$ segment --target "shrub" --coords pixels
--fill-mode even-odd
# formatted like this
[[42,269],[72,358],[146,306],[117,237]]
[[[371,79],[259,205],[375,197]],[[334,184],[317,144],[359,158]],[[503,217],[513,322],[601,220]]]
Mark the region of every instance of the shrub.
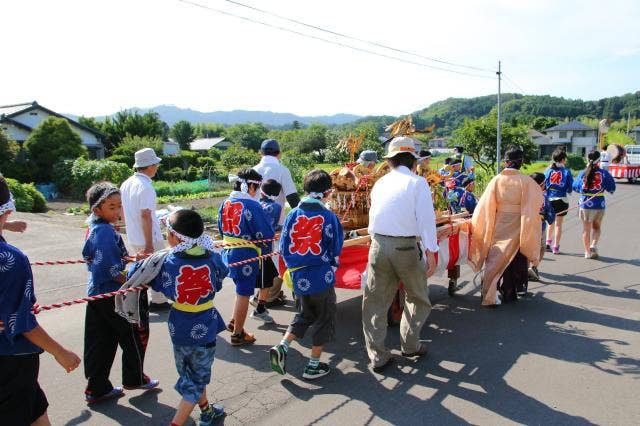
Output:
[[157,155],[161,155],[164,144],[160,138],[144,136],[145,137],[127,135],[122,141],[119,146],[113,150],[111,158],[115,157],[119,160],[132,167],[134,162],[134,155],[136,151],[146,148],[153,148]]
[[105,160],[87,160],[83,158],[79,158],[74,161],[61,161],[56,164],[53,171],[54,181],[62,193],[78,198],[83,198],[86,191],[93,183],[104,180],[112,183],[118,186],[131,175],[132,171],[126,164]]
[[46,201],[43,195],[37,190],[33,184],[23,184],[14,179],[7,178],[9,188],[14,198],[17,210],[23,212],[44,212],[47,210]]
[[179,167],[175,167],[171,169],[162,173],[161,176],[164,180],[173,181],[173,182],[178,181],[184,179],[184,171]]
[[284,156],[282,159],[282,164],[288,168],[295,183],[298,189],[301,190],[304,177],[308,171],[312,170],[315,166],[315,162],[311,154],[300,154],[296,155]]
[[221,160],[225,169],[227,172],[234,171],[247,167],[252,167],[260,162],[260,155],[259,153],[237,145],[233,145],[226,150],[221,156]]
[[566,166],[571,169],[574,170],[581,170],[585,168],[586,166],[586,160],[581,155],[575,154],[569,154],[568,153]]
[[120,154],[116,154],[108,157],[105,159],[115,162],[126,164],[130,167],[133,168],[134,161],[134,157]]
[[186,180],[192,181],[197,179],[200,177],[201,173],[201,169],[198,168],[194,166],[190,166],[187,171],[186,176]]

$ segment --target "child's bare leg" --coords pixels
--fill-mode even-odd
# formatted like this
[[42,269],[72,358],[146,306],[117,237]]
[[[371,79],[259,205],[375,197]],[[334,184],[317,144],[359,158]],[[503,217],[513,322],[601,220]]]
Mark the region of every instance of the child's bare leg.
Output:
[[189,419],[190,415],[194,408],[195,404],[188,401],[182,399],[179,404],[171,424],[182,425]]
[[312,346],[311,353],[311,358],[315,358],[318,359],[321,357],[323,350],[323,346]]
[[259,302],[265,302],[267,301],[270,290],[270,288],[264,288],[259,290],[258,298]]
[[246,320],[249,303],[249,297],[247,296],[236,295],[236,299],[235,304],[233,317],[234,321],[234,333],[238,334],[244,331],[244,325]]
[[50,426],[51,424],[46,411],[44,414],[37,419],[35,419],[37,420],[30,425],[34,426]]
[[552,226],[548,226],[546,232],[546,240],[548,241],[552,241],[553,239],[553,231],[555,227],[554,225],[550,225]]
[[560,244],[561,239],[562,235],[562,228],[564,216],[558,216],[556,217],[555,226],[555,237],[554,246],[559,246]]
[[592,236],[591,234],[592,239],[591,244],[592,247],[597,247],[597,245],[599,241],[601,233],[601,222],[599,221],[594,221],[592,225],[593,229]]
[[590,236],[591,232],[592,222],[584,221],[583,222],[583,230],[582,237],[584,249],[585,253],[590,253]]

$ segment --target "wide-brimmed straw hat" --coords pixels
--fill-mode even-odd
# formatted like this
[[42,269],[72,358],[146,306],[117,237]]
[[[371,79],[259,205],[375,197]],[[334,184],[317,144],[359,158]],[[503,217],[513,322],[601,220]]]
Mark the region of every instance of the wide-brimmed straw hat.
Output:
[[407,153],[411,154],[414,158],[418,159],[420,158],[415,149],[417,141],[409,137],[404,136],[400,137],[396,137],[389,142],[388,153],[382,158],[391,158],[398,154],[403,153]]

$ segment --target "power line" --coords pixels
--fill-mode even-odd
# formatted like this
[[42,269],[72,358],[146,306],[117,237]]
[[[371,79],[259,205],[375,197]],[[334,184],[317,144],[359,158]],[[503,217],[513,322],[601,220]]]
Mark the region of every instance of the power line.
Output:
[[503,75],[511,84],[512,85],[523,94],[526,92],[523,88],[518,85],[515,81],[508,76],[504,74]]
[[298,31],[285,27],[244,16],[188,0],[177,0],[180,2],[224,15],[272,28],[304,37],[320,41],[334,45],[369,54],[405,63],[446,72],[469,76],[478,78],[495,79],[493,77],[440,67],[409,60],[403,58],[382,53],[336,41],[327,39]]
[[374,46],[386,49],[427,60],[447,65],[494,73],[495,70],[457,63],[445,61],[440,59],[430,57],[415,53],[376,42],[371,41],[331,30],[290,18],[246,4],[233,0],[221,0],[229,3],[252,10],[274,17],[293,23],[327,33],[348,39],[360,42]]

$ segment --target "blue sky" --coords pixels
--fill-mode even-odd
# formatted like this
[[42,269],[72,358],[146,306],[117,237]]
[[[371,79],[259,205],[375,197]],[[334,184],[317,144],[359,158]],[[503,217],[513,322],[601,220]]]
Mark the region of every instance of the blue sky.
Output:
[[[471,77],[399,62],[286,33],[219,14],[176,0],[112,0],[105,2],[73,0],[22,0],[3,3],[3,82],[0,104],[35,100],[57,111],[95,116],[134,106],[147,107],[165,103],[206,111],[241,109],[278,111],[309,115],[344,113],[397,115],[414,111],[446,97],[468,97],[496,93],[496,79]],[[502,88],[506,91],[590,99],[640,91],[640,2],[636,0],[584,1],[539,0],[411,1],[342,1],[244,0],[249,4],[298,20],[434,58],[493,70],[501,58],[508,79]],[[323,37],[328,36],[218,0],[190,0],[197,3]],[[364,44],[329,36],[331,40],[387,54],[398,54]],[[443,65],[404,55],[403,58],[438,66]],[[491,77],[491,72],[465,70]]]

